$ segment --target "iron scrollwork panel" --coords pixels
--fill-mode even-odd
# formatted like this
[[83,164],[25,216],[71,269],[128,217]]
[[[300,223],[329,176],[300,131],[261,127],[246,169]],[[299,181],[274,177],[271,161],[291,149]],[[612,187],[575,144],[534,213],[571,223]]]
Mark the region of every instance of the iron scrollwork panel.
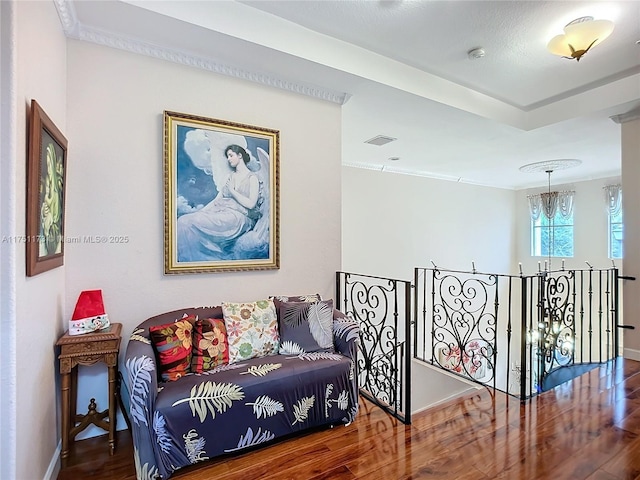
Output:
[[353,281],[345,280],[345,292],[348,304],[353,309],[349,313],[357,320],[360,327],[360,336],[358,362],[359,386],[379,400],[400,410],[398,390],[400,386],[399,378],[401,366],[398,357],[398,345],[402,345],[398,338],[398,313],[395,299],[396,287],[395,282],[390,280],[380,284],[370,285],[360,281]]
[[574,271],[569,271],[563,274],[548,276],[543,284],[544,290],[543,316],[540,323],[544,369],[543,377],[556,368],[573,364],[574,360],[575,330],[575,311],[572,283],[574,276]]
[[484,383],[491,381],[494,377],[494,361],[496,349],[496,303],[491,310],[491,297],[496,298],[497,277],[489,274],[484,278],[473,277],[464,279],[458,276],[435,270],[433,274],[433,342],[434,362],[442,367]]

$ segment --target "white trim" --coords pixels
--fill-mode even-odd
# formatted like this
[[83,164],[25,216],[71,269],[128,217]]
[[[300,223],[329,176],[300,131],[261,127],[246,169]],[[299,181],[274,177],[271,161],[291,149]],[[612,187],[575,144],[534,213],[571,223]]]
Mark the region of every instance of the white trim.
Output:
[[86,26],[78,22],[72,2],[68,0],[54,0],[65,35],[70,38],[118,49],[209,71],[219,74],[225,75],[308,96],[326,101],[343,105],[348,101],[351,95],[345,92],[338,92],[316,86],[297,83],[267,74],[247,70],[218,62],[213,59],[194,55],[183,51],[162,47],[148,43],[136,38],[129,37],[109,31]]
[[[454,373],[450,372],[445,369],[437,367],[421,360],[414,358],[412,360],[412,376],[414,366],[422,366],[436,373],[450,378],[463,385],[468,386],[463,390],[457,391],[443,398],[440,398],[426,405],[421,406],[418,408],[412,409],[412,415],[426,410],[442,404],[453,399],[473,392],[484,388],[484,386],[476,382],[472,381]],[[412,404],[423,403],[417,401],[412,392]]]
[[[16,167],[18,163],[17,146],[17,13],[17,1],[0,1],[0,106],[0,159],[0,207],[3,213],[0,219],[0,233],[10,238],[16,235],[17,200]],[[3,333],[0,337],[0,408],[0,478],[11,479],[17,477],[17,356],[16,352],[17,298],[17,245],[12,241],[0,244],[0,257],[2,265],[0,276],[0,327]]]
[[412,170],[379,164],[360,162],[343,162],[341,166],[346,167],[377,171],[384,173],[392,173],[413,176],[428,178],[438,180],[451,181],[453,182],[479,186],[485,186],[495,188],[510,190],[516,190],[512,187],[508,187],[496,186],[489,183],[472,181],[458,176],[440,174],[426,171]]
[[610,119],[616,123],[620,124],[636,120],[640,117],[640,108],[637,108],[625,113],[611,116]]
[[420,360],[416,358],[412,358],[412,362],[428,368],[434,371],[447,376],[462,383],[466,384],[476,390],[479,390],[485,388],[484,385],[478,383],[468,379],[462,376],[448,371],[444,368],[437,367],[427,362]]
[[437,401],[433,403],[412,411],[412,415],[419,413],[437,406],[447,402],[452,399],[463,396],[481,388],[479,385],[475,387],[471,387],[464,391],[455,393],[447,397]]
[[628,348],[624,348],[623,352],[623,357],[626,359],[634,360],[636,361],[640,361],[640,350]]
[[65,34],[69,34],[73,32],[77,29],[78,22],[76,13],[75,8],[72,2],[67,0],[53,0],[58,13]]
[[61,467],[60,455],[61,453],[61,439],[57,445],[50,462],[47,470],[42,480],[56,480],[60,471]]

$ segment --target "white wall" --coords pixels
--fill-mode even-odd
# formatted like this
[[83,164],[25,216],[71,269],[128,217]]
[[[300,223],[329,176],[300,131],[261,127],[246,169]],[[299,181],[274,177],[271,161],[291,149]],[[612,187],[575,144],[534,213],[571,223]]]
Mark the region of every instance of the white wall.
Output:
[[[25,245],[20,245],[17,252],[16,273],[16,352],[17,416],[16,475],[18,479],[42,479],[56,450],[60,436],[59,431],[57,357],[55,343],[66,327],[64,311],[66,265],[29,278],[25,277]],[[31,99],[35,98],[47,114],[63,133],[68,134],[66,107],[66,43],[53,2],[17,2],[17,92],[17,149],[15,161],[15,231],[20,235],[25,235],[26,131],[28,109]]]
[[640,324],[639,319],[640,299],[640,216],[638,209],[640,202],[640,190],[638,186],[640,182],[640,119],[636,118],[621,125],[622,159],[622,173],[624,230],[624,269],[628,276],[636,277],[635,281],[625,280],[623,284],[625,320],[625,324],[635,326],[635,330],[625,330],[625,357],[640,361]]
[[515,257],[515,195],[513,191],[426,178],[343,167],[343,235],[342,270],[350,272],[412,280],[414,267],[431,267],[431,260],[442,269],[471,270],[473,261],[478,271],[494,273],[509,273]]
[[[123,356],[128,337],[134,327],[148,317],[169,310],[198,305],[213,305],[225,301],[250,301],[276,294],[294,294],[318,292],[328,298],[333,296],[335,270],[340,269],[341,188],[340,179],[341,111],[338,105],[207,72],[84,42],[69,40],[68,45],[68,116],[69,162],[67,182],[67,236],[104,235],[128,236],[127,244],[66,244],[66,298],[64,302],[64,318],[70,317],[80,290],[102,288],[106,310],[112,322],[123,323]],[[269,271],[164,276],[163,223],[163,135],[162,116],[164,109],[280,130],[280,235],[281,269]],[[99,410],[106,407],[106,367],[99,365],[80,373],[78,408],[85,410],[91,396],[97,399]]]
[[[0,241],[0,328],[3,334],[0,338],[0,414],[0,478],[15,478],[16,472],[16,369],[17,364],[16,349],[16,277],[15,266],[17,259],[17,245],[12,242]],[[15,95],[17,70],[14,45],[16,38],[16,11],[15,4],[11,2],[0,2],[0,158],[6,159],[0,163],[0,232],[3,238],[16,235],[15,215],[16,193],[15,177],[17,142],[17,112]]]
[[[431,259],[441,268],[470,270],[472,260],[479,271],[496,273],[517,274],[520,262],[525,274],[535,274],[540,260],[543,266],[547,257],[531,257],[530,252],[530,220],[526,195],[548,191],[546,187],[515,191],[496,189],[452,182],[345,167],[343,173],[343,270],[354,272],[412,280],[413,266],[430,266]],[[620,183],[620,176],[552,186],[552,190],[575,190],[574,215],[574,257],[565,259],[565,268],[587,268],[586,260],[595,268],[609,268],[607,218],[604,185]],[[628,232],[627,224],[633,220],[633,206],[625,194],[625,236]],[[560,268],[562,259],[552,259],[553,268]],[[628,246],[624,256],[633,255],[632,247]],[[616,265],[622,273],[622,260],[616,260]]]
[[[431,259],[439,268],[472,271],[472,261],[477,271],[488,273],[509,273],[515,257],[515,192],[506,190],[426,178],[343,167],[343,250],[342,271],[413,281],[414,267],[432,267]],[[468,388],[466,384],[439,372],[427,370],[414,361],[412,376],[412,410],[417,411],[456,395]],[[402,339],[403,332],[398,328],[398,334]]]

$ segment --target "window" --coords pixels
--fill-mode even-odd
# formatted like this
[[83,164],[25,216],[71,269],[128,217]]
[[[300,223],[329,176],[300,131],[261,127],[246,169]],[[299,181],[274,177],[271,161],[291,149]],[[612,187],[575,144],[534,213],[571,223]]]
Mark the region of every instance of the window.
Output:
[[609,246],[609,258],[616,259],[623,258],[623,234],[624,228],[622,210],[620,209],[617,213],[608,215]]
[[574,220],[573,213],[574,191],[550,192],[527,196],[532,224],[531,251],[532,256],[567,257],[574,257]]
[[623,232],[624,230],[622,204],[622,189],[620,184],[615,185],[608,185],[604,187],[605,193],[605,198],[607,203],[608,221],[608,253],[610,259],[623,258]]
[[564,216],[559,208],[552,219],[548,219],[546,215],[539,215],[537,219],[532,220],[532,256],[539,256],[562,257],[562,258],[573,257],[574,251],[574,230],[573,211],[571,211],[569,216]]

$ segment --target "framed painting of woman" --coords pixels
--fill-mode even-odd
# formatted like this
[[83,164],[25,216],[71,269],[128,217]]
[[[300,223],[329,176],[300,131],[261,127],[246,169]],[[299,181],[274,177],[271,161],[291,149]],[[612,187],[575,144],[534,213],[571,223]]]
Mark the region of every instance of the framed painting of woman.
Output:
[[67,140],[40,106],[35,99],[31,100],[28,139],[26,236],[26,276],[33,276],[62,265],[64,254],[65,188],[67,149]]
[[279,131],[271,129],[175,112],[164,111],[165,245],[165,274],[199,273],[275,269],[279,268]]

